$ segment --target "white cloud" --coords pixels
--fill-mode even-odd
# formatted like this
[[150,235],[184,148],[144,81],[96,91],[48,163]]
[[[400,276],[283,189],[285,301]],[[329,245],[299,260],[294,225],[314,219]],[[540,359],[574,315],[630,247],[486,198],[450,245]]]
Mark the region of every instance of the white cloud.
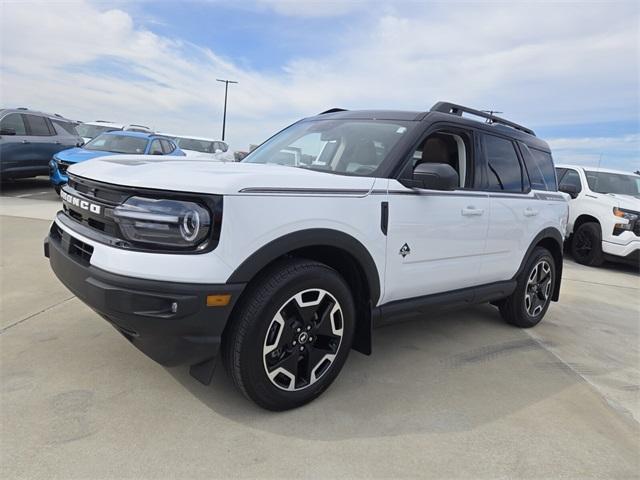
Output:
[[549,140],[548,142],[553,152],[556,163],[564,163],[588,166],[599,166],[607,168],[617,168],[629,171],[635,171],[640,169],[640,134],[619,135],[621,136],[603,137],[559,138]]
[[507,117],[532,126],[618,120],[634,121],[638,115],[639,8],[635,2],[617,2],[614,9],[607,3],[508,3],[332,2],[259,0],[262,5],[284,15],[305,16],[353,14],[353,27],[340,33],[339,49],[326,56],[294,59],[267,73],[245,69],[211,49],[158,35],[138,25],[124,7],[107,9],[83,0],[63,8],[55,2],[2,3],[0,104],[22,105],[54,111],[83,120],[102,118],[124,122],[146,123],[166,131],[216,136],[220,128],[223,87],[215,78],[231,78],[241,83],[230,87],[229,139],[239,148],[258,142],[291,121],[332,107],[426,109],[437,100],[447,100],[504,111]]

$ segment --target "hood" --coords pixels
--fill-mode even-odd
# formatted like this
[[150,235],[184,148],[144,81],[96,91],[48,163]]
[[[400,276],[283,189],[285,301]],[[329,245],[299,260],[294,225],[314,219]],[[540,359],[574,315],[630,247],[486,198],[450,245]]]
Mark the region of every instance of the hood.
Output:
[[55,154],[54,158],[63,161],[67,163],[76,163],[81,162],[95,158],[99,157],[116,155],[115,153],[106,151],[90,150],[75,147],[70,149],[64,150]]
[[636,211],[640,211],[640,197],[631,195],[617,194],[610,193],[602,196],[613,198],[616,206],[623,209],[627,209]]
[[168,157],[131,155],[101,158],[71,166],[69,172],[79,176],[97,181],[126,186],[196,193],[227,194],[236,194],[241,190],[249,188],[284,189],[341,189],[370,190],[374,184],[375,178],[339,175],[286,166],[230,162],[215,162],[208,160],[189,158],[176,159]]

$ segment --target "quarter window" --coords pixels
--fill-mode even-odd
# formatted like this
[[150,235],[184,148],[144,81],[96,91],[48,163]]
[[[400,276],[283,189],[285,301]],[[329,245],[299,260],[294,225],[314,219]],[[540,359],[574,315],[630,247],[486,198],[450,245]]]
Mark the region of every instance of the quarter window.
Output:
[[29,134],[32,136],[51,136],[52,133],[49,127],[47,119],[43,117],[36,115],[24,115],[26,119],[29,126]]
[[58,133],[63,134],[67,133],[68,134],[75,136],[79,136],[77,131],[76,130],[75,125],[69,122],[65,122],[57,120],[52,120],[52,122],[56,128],[59,127],[58,132]]
[[551,156],[549,153],[529,147],[523,143],[519,142],[524,162],[529,178],[532,189],[539,190],[556,191],[556,177]]
[[488,189],[494,191],[519,192],[523,192],[523,178],[522,169],[513,143],[509,140],[491,135],[484,135],[484,143],[487,162]]
[[13,113],[4,117],[0,122],[0,129],[9,129],[15,131],[15,135],[26,135],[26,129],[22,114]]

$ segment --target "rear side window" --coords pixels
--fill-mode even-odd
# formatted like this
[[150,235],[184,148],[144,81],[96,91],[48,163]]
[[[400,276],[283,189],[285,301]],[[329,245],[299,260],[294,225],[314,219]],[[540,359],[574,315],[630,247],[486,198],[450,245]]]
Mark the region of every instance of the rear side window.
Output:
[[149,154],[154,155],[158,155],[158,154],[162,155],[164,153],[159,139],[155,139],[157,140],[153,140],[149,153]]
[[26,135],[26,129],[22,114],[13,113],[4,117],[0,122],[0,129],[6,129],[15,131],[15,135]]
[[161,140],[160,140],[162,147],[162,149],[165,154],[169,154],[175,150],[175,148],[172,142],[171,142],[167,140],[163,139]]
[[513,143],[509,140],[491,135],[484,135],[484,146],[487,162],[488,189],[494,191],[517,192],[523,192],[523,172]]
[[556,178],[552,159],[549,153],[529,147],[523,143],[519,142],[525,166],[528,174],[532,189],[538,190],[557,191]]
[[44,117],[36,115],[24,115],[27,121],[29,128],[29,134],[33,136],[50,136],[55,133],[51,131],[53,127],[49,128],[48,120]]
[[66,133],[75,136],[79,136],[74,124],[58,120],[52,120],[52,122],[57,129],[58,129],[58,133],[62,134]]

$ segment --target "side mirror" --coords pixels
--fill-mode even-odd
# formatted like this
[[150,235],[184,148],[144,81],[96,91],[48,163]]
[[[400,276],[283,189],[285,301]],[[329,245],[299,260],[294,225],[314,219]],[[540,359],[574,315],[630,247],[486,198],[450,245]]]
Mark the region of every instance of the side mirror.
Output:
[[5,127],[0,129],[0,135],[16,135],[16,133],[15,129]]
[[569,184],[565,184],[560,186],[559,186],[558,190],[562,192],[566,193],[573,199],[575,199],[578,195],[578,189],[576,185]]
[[413,172],[412,179],[404,179],[399,181],[405,186],[411,188],[417,188],[449,191],[454,190],[459,187],[459,175],[451,165],[443,163],[420,163],[414,168]]
[[224,153],[222,152],[224,151],[219,148],[217,148],[214,153],[217,154],[219,154]]

